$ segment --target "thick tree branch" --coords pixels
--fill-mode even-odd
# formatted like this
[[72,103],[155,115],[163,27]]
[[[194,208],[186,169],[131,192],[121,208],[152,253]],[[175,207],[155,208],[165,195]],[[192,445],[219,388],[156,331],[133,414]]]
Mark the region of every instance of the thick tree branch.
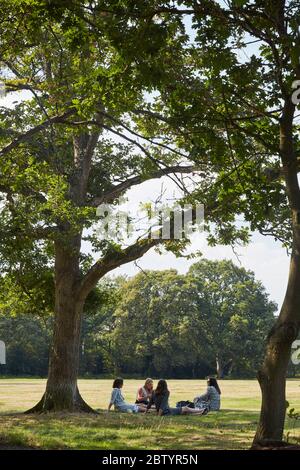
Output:
[[76,113],[76,109],[71,109],[60,115],[52,117],[48,119],[26,132],[25,132],[15,139],[9,144],[5,147],[0,150],[0,157],[1,157],[7,154],[12,150],[16,148],[23,142],[29,141],[34,135],[52,125],[56,123],[64,123],[65,119],[72,115]]
[[98,124],[96,130],[88,133],[84,132],[73,137],[74,165],[74,173],[72,178],[71,191],[71,198],[81,206],[85,201],[92,159],[101,131],[101,124],[103,120],[103,116],[96,112],[95,120]]
[[294,220],[293,221],[296,226],[299,226],[300,206],[300,191],[298,179],[298,166],[297,157],[294,146],[293,135],[293,121],[295,110],[295,106],[289,98],[285,103],[280,122],[280,155],[282,163],[282,171],[285,178],[285,181],[287,193]]
[[[89,270],[81,281],[78,288],[78,297],[80,300],[84,300],[91,290],[95,287],[97,283],[104,275],[122,265],[140,258],[153,247],[157,246],[168,241],[159,236],[156,238],[146,238],[138,240],[137,242],[125,249],[116,250],[108,253],[102,258],[97,261]],[[222,205],[217,199],[210,202],[211,203],[205,207],[205,217],[214,217],[214,213],[219,210],[222,211]],[[195,221],[196,211],[192,211],[192,221]],[[236,195],[231,196],[233,202],[235,201]],[[172,239],[172,233],[169,238]],[[230,197],[228,202],[226,203],[230,203]],[[166,224],[170,223],[166,220]]]
[[105,274],[122,265],[135,260],[142,256],[153,247],[161,243],[162,239],[144,239],[137,242],[123,250],[111,252],[98,261],[92,266],[83,279],[80,284],[78,292],[78,298],[84,300],[91,290],[95,287],[97,283]]
[[156,179],[161,177],[167,174],[174,173],[190,173],[199,171],[199,168],[192,166],[187,166],[175,165],[177,166],[166,167],[168,168],[159,169],[152,173],[147,177],[140,175],[130,178],[123,182],[113,187],[108,191],[103,194],[103,195],[93,199],[90,204],[91,206],[96,207],[103,203],[110,203],[130,188],[135,185],[141,184],[143,182],[152,179]]
[[181,181],[177,179],[175,174],[175,178],[174,180],[166,170],[168,168],[161,168],[160,165],[166,166],[164,162],[152,156],[150,152],[145,147],[135,140],[121,132],[104,124],[100,124],[97,120],[88,121],[66,122],[70,125],[79,126],[84,124],[88,124],[98,126],[114,134],[132,144],[139,148],[145,155],[169,177],[184,193],[186,188],[182,185]]

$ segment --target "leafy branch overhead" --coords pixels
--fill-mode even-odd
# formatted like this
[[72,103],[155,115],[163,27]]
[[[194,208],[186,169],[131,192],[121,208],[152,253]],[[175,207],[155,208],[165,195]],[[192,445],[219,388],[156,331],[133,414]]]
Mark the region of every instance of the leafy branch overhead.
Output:
[[[24,49],[22,56],[18,55],[18,47],[14,55],[5,52],[11,38],[15,36],[7,31],[7,42],[0,53],[3,62],[2,79],[6,85],[8,96],[20,90],[30,91],[30,99],[11,108],[2,108],[1,157],[1,189],[7,224],[11,224],[15,235],[31,236],[33,241],[38,239],[65,240],[67,232],[71,235],[90,227],[96,219],[95,208],[103,202],[113,202],[128,189],[149,179],[169,176],[185,191],[184,181],[177,175],[197,172],[197,166],[189,164],[187,155],[162,139],[150,140],[146,132],[139,132],[133,120],[133,110],[144,104],[149,83],[144,83],[132,58],[124,59],[114,47],[111,39],[104,37],[100,40],[97,32],[88,32],[85,23],[81,23],[82,31],[88,34],[84,47],[75,44],[70,38],[72,31],[53,19],[37,24],[36,10],[31,12],[29,2],[24,14],[27,20],[35,23],[35,44],[24,45],[20,39],[19,47]],[[156,243],[144,241],[139,252],[140,242],[133,246],[139,256]],[[120,254],[120,263],[133,258],[119,247],[115,254]],[[16,5],[14,15],[22,14]]]

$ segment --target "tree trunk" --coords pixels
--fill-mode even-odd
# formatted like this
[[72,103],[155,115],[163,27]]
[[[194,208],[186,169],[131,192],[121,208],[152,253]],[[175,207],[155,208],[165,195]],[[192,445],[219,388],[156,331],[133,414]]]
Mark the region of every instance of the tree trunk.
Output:
[[67,251],[63,246],[56,246],[55,281],[55,314],[53,342],[49,363],[49,370],[46,390],[43,397],[37,405],[27,412],[60,411],[93,411],[84,401],[80,395],[77,384],[77,378],[79,366],[79,355],[81,331],[81,323],[84,301],[78,299],[76,287],[78,279],[79,267],[78,254],[76,248],[76,241],[75,239]]
[[254,444],[258,444],[264,441],[281,441],[283,436],[286,407],[285,393],[286,375],[291,353],[291,345],[298,335],[300,323],[300,205],[300,193],[297,172],[297,154],[294,148],[293,125],[295,106],[289,98],[285,101],[280,121],[280,154],[287,195],[291,212],[291,224],[293,235],[293,246],[291,258],[288,284],[283,304],[277,322],[269,333],[264,362],[258,374],[258,378],[262,394],[262,400],[260,420],[254,440]]
[[270,441],[281,441],[283,436],[286,407],[285,387],[286,383],[286,373],[291,353],[291,346],[293,342],[297,337],[299,332],[300,320],[300,257],[299,253],[294,252],[291,258],[289,280],[285,297],[281,311],[277,321],[269,334],[268,339],[264,362],[262,367],[258,373],[258,380],[261,388],[262,396],[261,414],[256,434],[254,440],[254,444]]
[[224,364],[223,371],[223,379],[226,376],[230,376],[230,375],[232,372],[233,366],[234,364],[232,359],[229,359],[225,365]]
[[217,377],[218,379],[222,379],[223,377],[223,369],[221,360],[218,354],[216,357],[216,367]]

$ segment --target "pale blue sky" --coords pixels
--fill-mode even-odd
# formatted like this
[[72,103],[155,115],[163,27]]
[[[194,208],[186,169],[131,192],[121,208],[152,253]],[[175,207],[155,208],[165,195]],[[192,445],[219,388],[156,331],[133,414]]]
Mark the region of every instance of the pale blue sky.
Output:
[[[204,233],[195,233],[192,239],[193,241],[188,251],[190,252],[200,250],[205,258],[213,260],[230,259],[236,264],[254,272],[257,279],[262,282],[270,296],[270,299],[275,301],[280,307],[283,300],[287,282],[289,263],[289,259],[287,255],[286,250],[282,247],[280,242],[275,242],[273,238],[260,235],[259,233],[253,233],[251,243],[245,247],[237,247],[235,251],[238,255],[238,258],[229,246],[223,246],[209,247],[206,242]],[[127,264],[114,271],[114,275],[125,274],[131,276],[137,273],[142,269],[153,269],[160,270],[172,268],[176,269],[181,273],[185,273],[189,267],[195,260],[187,260],[184,258],[176,258],[173,254],[169,253],[161,255],[157,253],[152,249],[142,258],[137,261],[137,265],[133,262]],[[138,201],[155,200],[160,193],[162,180],[167,191],[166,198],[175,191],[174,184],[164,177],[163,179],[149,181],[144,183],[138,187],[132,188],[127,194],[128,200],[135,205]]]

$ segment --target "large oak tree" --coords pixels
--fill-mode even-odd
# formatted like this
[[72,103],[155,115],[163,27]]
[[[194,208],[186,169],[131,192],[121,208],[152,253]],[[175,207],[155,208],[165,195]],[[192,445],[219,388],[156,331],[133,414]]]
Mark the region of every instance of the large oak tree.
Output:
[[[87,298],[98,282],[104,275],[123,264],[137,259],[160,242],[159,238],[141,237],[128,246],[105,238],[99,239],[92,229],[97,219],[96,208],[101,203],[113,203],[128,189],[147,180],[172,175],[182,188],[182,180],[175,175],[192,172],[195,167],[187,166],[187,157],[163,141],[151,141],[146,132],[138,133],[131,120],[135,109],[145,109],[151,96],[163,79],[165,57],[181,46],[184,37],[175,18],[167,29],[163,20],[134,21],[127,17],[112,17],[103,11],[97,15],[97,28],[93,28],[94,13],[89,10],[90,2],[84,2],[73,10],[60,2],[13,1],[1,3],[1,37],[0,58],[2,70],[1,79],[5,84],[8,95],[26,90],[30,97],[12,106],[1,106],[0,190],[1,194],[1,249],[2,271],[10,276],[28,272],[34,255],[54,272],[54,333],[45,394],[32,411],[57,410],[91,410],[79,393],[77,381],[82,311]],[[97,262],[83,252],[83,242],[89,243],[98,256]]]

